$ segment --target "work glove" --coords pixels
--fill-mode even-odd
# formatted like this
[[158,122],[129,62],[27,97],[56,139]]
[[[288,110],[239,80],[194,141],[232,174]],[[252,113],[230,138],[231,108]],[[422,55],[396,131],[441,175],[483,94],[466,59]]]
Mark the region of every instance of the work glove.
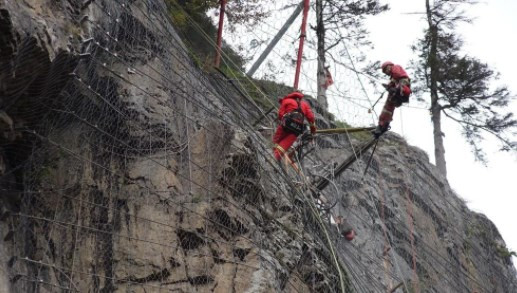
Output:
[[316,133],[316,129],[317,130],[315,125],[310,125],[310,129],[311,135],[314,135]]
[[389,96],[394,96],[398,95],[399,91],[400,93],[400,88],[398,87],[390,87],[388,88]]

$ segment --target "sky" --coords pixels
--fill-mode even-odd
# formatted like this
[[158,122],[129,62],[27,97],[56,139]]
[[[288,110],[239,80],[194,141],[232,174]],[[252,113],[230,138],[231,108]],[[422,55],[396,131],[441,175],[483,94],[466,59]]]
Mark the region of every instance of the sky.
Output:
[[[497,143],[491,138],[484,144],[489,162],[486,167],[475,161],[469,147],[462,138],[456,123],[445,120],[443,125],[448,175],[448,180],[452,188],[464,199],[472,210],[485,214],[498,228],[510,250],[517,251],[517,180],[517,155],[498,152]],[[468,8],[467,13],[476,18],[472,24],[466,24],[459,27],[459,32],[463,35],[465,43],[464,48],[465,53],[477,57],[502,74],[500,81],[508,86],[513,95],[517,95],[517,85],[513,82],[517,81],[517,37],[517,19],[514,14],[517,10],[517,1],[499,0],[490,0]],[[406,0],[390,0],[391,11],[375,17],[368,22],[368,28],[371,32],[370,39],[376,48],[368,55],[377,60],[390,60],[403,66],[408,66],[413,56],[409,47],[420,36],[425,23],[423,15],[406,13],[425,12],[424,1]],[[395,113],[392,130],[404,136],[410,144],[415,145],[425,150],[430,156],[431,161],[434,162],[431,117],[423,110],[408,108],[403,108],[401,112]],[[517,115],[517,101],[510,105],[509,111]],[[401,33],[394,33],[394,27],[400,28]],[[514,265],[517,265],[517,258],[513,257]],[[390,27],[383,25],[390,22]]]
[[[498,144],[489,136],[483,145],[489,162],[486,167],[475,161],[470,148],[461,136],[460,129],[456,123],[443,118],[443,126],[449,184],[473,211],[482,213],[495,223],[510,250],[517,251],[517,210],[517,155],[498,152]],[[467,14],[475,18],[472,24],[461,25],[458,29],[464,39],[464,52],[485,62],[501,74],[501,82],[507,85],[513,94],[517,96],[517,85],[511,83],[517,80],[517,19],[514,15],[517,10],[517,0],[489,0],[467,8]],[[390,5],[390,11],[368,19],[366,27],[370,32],[369,39],[375,47],[371,50],[363,50],[369,61],[384,61],[389,60],[406,68],[415,57],[410,48],[422,34],[426,24],[424,17],[425,0],[380,0]],[[376,123],[376,117],[368,111],[368,99],[377,101],[378,95],[363,77],[362,84],[351,70],[336,69],[338,65],[330,67],[335,83],[329,89],[329,108],[332,113],[355,126],[364,126]],[[273,18],[251,27],[242,27],[230,32],[226,26],[225,41],[233,45],[241,54],[250,58],[248,69],[289,16],[292,9],[280,12],[287,1],[275,1],[270,9],[280,11]],[[430,116],[426,106],[412,100],[408,106],[396,109],[391,131],[399,133],[411,144],[425,150],[434,164],[434,146]],[[263,65],[254,76],[292,84],[294,77],[294,64],[292,58],[285,58],[286,55],[296,56],[301,16],[293,24]],[[300,90],[315,97],[316,53],[314,49],[315,33],[309,26],[300,79]],[[353,56],[355,51],[351,45],[336,46],[334,58],[350,65],[344,53],[348,48]],[[517,116],[517,101],[511,105],[509,110]],[[309,16],[309,25],[315,25],[314,10]],[[378,114],[381,110],[383,102],[379,102],[375,109]],[[512,260],[517,266],[517,257]]]

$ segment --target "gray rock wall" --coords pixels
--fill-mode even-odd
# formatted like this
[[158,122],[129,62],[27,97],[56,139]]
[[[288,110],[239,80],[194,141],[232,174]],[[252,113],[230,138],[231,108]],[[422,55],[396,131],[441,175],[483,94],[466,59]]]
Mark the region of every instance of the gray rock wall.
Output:
[[[366,176],[362,176],[366,163],[366,157],[335,181],[342,191],[339,205],[334,212],[347,216],[351,224],[357,228],[358,236],[354,242],[340,247],[346,263],[361,262],[357,267],[353,265],[348,268],[360,277],[352,280],[358,286],[368,284],[377,291],[383,291],[382,288],[393,288],[405,280],[404,286],[410,290],[424,292],[512,292],[516,290],[516,273],[505,248],[504,242],[495,227],[482,215],[469,211],[466,205],[449,186],[446,180],[428,160],[427,155],[421,150],[410,146],[400,137],[395,134],[388,133],[379,143],[376,153]],[[320,159],[325,162],[338,161],[350,154],[335,150],[320,155]]]
[[[403,282],[398,292],[512,292],[516,290],[516,274],[497,229],[484,216],[471,213],[430,163],[423,152],[406,144],[399,136],[391,135],[381,141],[367,176],[362,176],[366,158],[344,173],[323,194],[339,200],[331,213],[345,215],[359,233],[351,244],[339,238],[326,213],[317,211],[306,180],[272,161],[268,133],[258,134],[251,125],[261,115],[251,101],[239,95],[222,76],[200,72],[190,59],[189,54],[169,22],[163,1],[98,0],[94,1],[0,1],[0,109],[1,195],[0,204],[0,292],[171,292],[385,292]],[[305,175],[312,180],[352,153],[349,140],[340,137],[319,138],[318,148],[303,160]],[[366,138],[355,137],[351,142],[356,145]],[[319,115],[320,125],[332,125]]]

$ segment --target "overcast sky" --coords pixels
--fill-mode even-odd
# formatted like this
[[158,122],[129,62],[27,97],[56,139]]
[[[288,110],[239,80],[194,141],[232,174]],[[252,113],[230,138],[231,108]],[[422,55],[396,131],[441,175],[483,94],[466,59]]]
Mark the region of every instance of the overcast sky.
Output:
[[[489,162],[487,168],[475,162],[469,147],[464,141],[456,124],[446,120],[442,128],[446,134],[445,141],[448,179],[451,186],[462,198],[466,199],[470,208],[487,215],[497,226],[510,250],[517,251],[517,155],[497,152],[497,145],[492,138],[485,144]],[[517,95],[517,60],[517,19],[514,15],[517,11],[517,1],[499,0],[491,0],[468,9],[468,13],[476,18],[472,24],[461,25],[460,30],[465,40],[465,52],[482,60],[501,73],[501,81],[508,85],[513,95]],[[381,16],[374,17],[369,23],[368,27],[371,32],[371,39],[376,47],[370,55],[379,60],[390,60],[406,67],[413,57],[409,47],[421,33],[425,23],[421,15],[403,13],[425,11],[425,0],[390,0],[391,11]],[[404,135],[410,143],[426,150],[434,163],[431,117],[425,111],[411,108],[403,108],[402,118],[400,110],[394,117],[393,130]],[[517,116],[517,102],[513,102],[509,110]],[[399,28],[400,33],[394,34],[393,28]],[[514,265],[517,265],[517,258],[513,257]]]
[[[498,144],[491,138],[484,144],[489,160],[487,168],[475,161],[469,147],[461,136],[459,127],[453,122],[444,119],[442,127],[445,133],[445,143],[448,174],[448,180],[451,186],[468,204],[472,210],[486,214],[497,226],[510,250],[517,251],[517,160],[517,155],[498,152]],[[511,83],[517,81],[517,19],[514,15],[517,11],[517,0],[491,0],[468,8],[468,14],[476,18],[473,24],[463,25],[458,28],[465,40],[464,48],[466,53],[479,58],[501,73],[501,81],[508,85],[513,94],[517,94],[517,85]],[[391,10],[378,16],[372,17],[367,23],[374,49],[370,51],[364,51],[370,61],[383,61],[390,60],[407,68],[414,57],[410,47],[421,36],[426,24],[424,18],[425,0],[385,0],[380,2],[389,3]],[[329,60],[334,78],[335,84],[329,88],[329,108],[338,118],[343,119],[355,126],[370,125],[376,122],[375,116],[367,111],[369,103],[366,98],[376,100],[378,95],[373,93],[373,88],[363,78],[363,84],[359,83],[356,75],[350,70],[345,70]],[[396,110],[391,130],[404,136],[410,144],[420,147],[429,154],[431,160],[434,164],[434,148],[429,111],[415,101],[411,101],[409,107],[403,107]],[[225,30],[225,41],[237,48],[241,47],[240,53],[255,60],[285,21],[292,8],[252,27],[239,28],[235,31]],[[285,58],[286,55],[296,55],[301,17],[299,17],[291,27],[254,77],[271,79],[291,85],[294,78],[294,65],[291,58]],[[315,96],[316,54],[314,47],[315,38],[314,31],[308,28],[300,88],[304,92]],[[277,12],[287,3],[294,1],[275,1],[269,8]],[[343,46],[337,46],[332,54],[337,57],[348,49]],[[310,11],[309,25],[314,25],[314,11]],[[508,109],[517,115],[517,101]],[[347,59],[342,55],[336,59],[350,65]],[[383,102],[379,102],[375,112],[380,113]],[[249,61],[248,68],[254,63]],[[353,55],[355,50],[349,48]],[[517,264],[515,256],[513,264]]]

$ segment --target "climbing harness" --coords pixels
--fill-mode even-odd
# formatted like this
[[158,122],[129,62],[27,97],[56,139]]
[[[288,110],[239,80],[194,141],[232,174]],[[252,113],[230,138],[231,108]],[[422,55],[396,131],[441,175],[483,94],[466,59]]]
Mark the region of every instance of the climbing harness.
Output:
[[282,118],[282,122],[281,120],[282,125],[285,130],[295,134],[295,135],[299,135],[303,133],[304,129],[304,121],[305,117],[303,113],[301,108],[301,104],[299,100],[296,100],[298,107],[297,109],[285,114]]
[[328,129],[324,129],[318,130],[317,129],[316,134],[333,134],[348,133],[352,133],[366,131],[372,130],[376,127],[362,127],[360,128],[342,128]]

